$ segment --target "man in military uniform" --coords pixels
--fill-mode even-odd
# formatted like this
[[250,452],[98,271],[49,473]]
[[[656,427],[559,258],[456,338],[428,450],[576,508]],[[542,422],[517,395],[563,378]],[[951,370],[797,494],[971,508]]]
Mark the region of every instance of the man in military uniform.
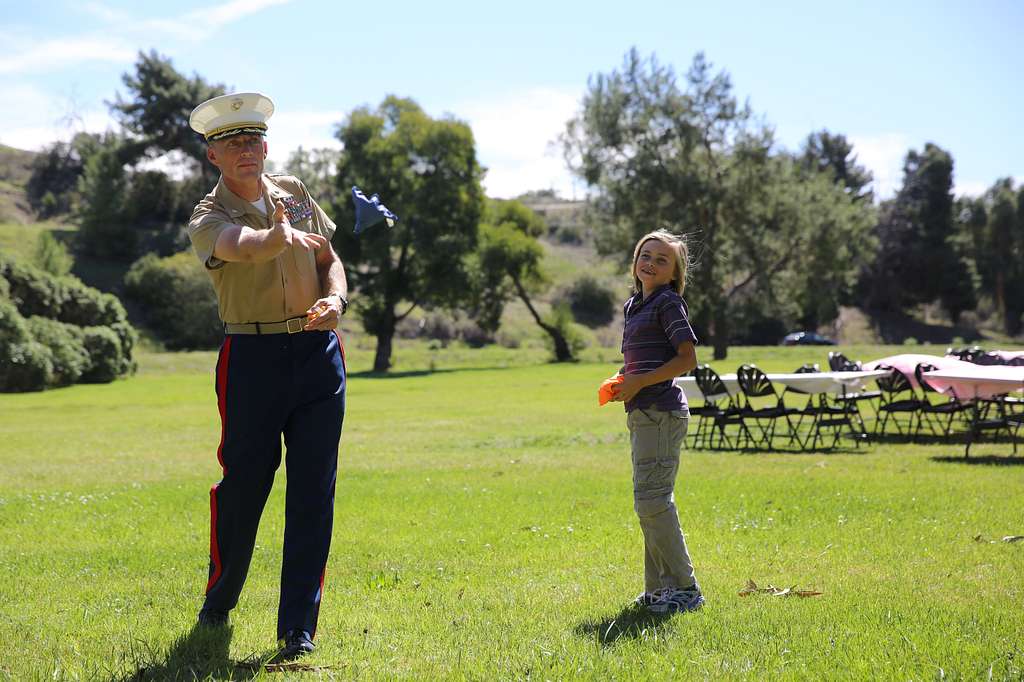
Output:
[[196,206],[187,230],[194,249],[214,284],[225,334],[216,369],[215,385],[221,421],[221,442],[217,453],[224,477],[211,490],[211,531],[209,576],[199,624],[215,626],[227,624],[229,611],[236,606],[251,559],[259,520],[281,460],[281,436],[286,446],[287,483],[283,556],[277,633],[282,659],[312,652],[332,531],[338,451],[344,413],[346,380],[343,347],[336,328],[348,305],[345,271],[329,240],[336,227],[296,177],[264,174],[267,122],[274,110],[271,100],[260,93],[236,93],[202,102],[191,114],[190,126],[207,139],[207,159],[222,172],[217,186]]

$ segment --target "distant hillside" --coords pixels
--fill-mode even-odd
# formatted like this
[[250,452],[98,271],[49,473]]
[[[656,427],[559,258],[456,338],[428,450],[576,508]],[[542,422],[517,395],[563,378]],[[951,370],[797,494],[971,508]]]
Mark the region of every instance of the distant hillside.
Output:
[[587,223],[587,202],[562,199],[550,190],[527,192],[517,198],[520,202],[532,209],[545,220],[548,226],[549,236],[555,242],[566,244],[591,244],[592,240]]
[[25,189],[31,173],[31,164],[37,153],[17,149],[0,144],[0,222],[24,224],[32,222],[33,218],[32,211],[28,201]]

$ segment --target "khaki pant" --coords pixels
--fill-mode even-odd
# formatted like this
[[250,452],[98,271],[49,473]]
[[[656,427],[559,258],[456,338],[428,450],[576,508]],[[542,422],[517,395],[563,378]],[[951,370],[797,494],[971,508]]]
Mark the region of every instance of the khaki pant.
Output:
[[693,567],[680,526],[673,493],[674,486],[679,466],[680,450],[688,427],[688,411],[682,410],[669,412],[650,409],[635,409],[627,417],[632,453],[634,505],[644,537],[645,592],[651,592],[663,588],[688,588],[695,584]]

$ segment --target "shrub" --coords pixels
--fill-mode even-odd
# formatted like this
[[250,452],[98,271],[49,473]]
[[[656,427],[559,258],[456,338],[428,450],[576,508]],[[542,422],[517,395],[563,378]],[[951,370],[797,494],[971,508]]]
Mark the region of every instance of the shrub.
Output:
[[87,327],[82,330],[83,334],[82,342],[90,361],[88,369],[81,375],[81,381],[85,383],[104,383],[111,382],[131,368],[131,361],[123,356],[120,339],[114,331],[107,327]]
[[127,295],[142,306],[147,323],[166,345],[168,349],[215,349],[223,339],[223,328],[219,318],[216,296],[209,278],[202,265],[190,251],[185,251],[162,259],[151,253],[142,257],[132,265],[125,277]]
[[42,390],[51,381],[53,373],[52,357],[49,350],[41,344],[32,340],[28,325],[11,302],[0,300],[0,392],[13,392]]
[[[18,391],[41,390],[48,386],[67,385],[78,381],[106,382],[135,369],[132,353],[136,338],[136,331],[123,319],[108,326],[89,326],[82,328],[77,325],[52,319],[44,315],[32,315],[27,322],[16,306],[17,301],[12,294],[12,300],[0,299],[0,391]],[[59,300],[74,302],[74,298],[65,298],[63,294],[92,290],[98,295],[87,294],[85,300],[95,303],[93,315],[82,316],[103,319],[124,318],[124,310],[115,297],[97,292],[80,284],[63,289],[59,286],[34,289],[23,285],[50,281],[32,276],[33,267],[25,271],[31,276],[13,278],[21,293],[28,291],[44,294],[58,292],[53,299],[35,298],[34,304],[46,308],[40,302]],[[9,283],[8,279],[0,278],[0,282]]]
[[30,340],[23,343],[13,344],[5,348],[2,354],[3,359],[0,363],[0,391],[7,392],[43,391],[52,381],[53,371],[52,357],[48,348],[38,342]]
[[10,288],[10,297],[23,316],[40,316],[80,326],[110,325],[128,320],[125,309],[116,297],[88,286],[73,276],[58,277],[40,269],[15,260],[0,258],[0,278],[6,279]]
[[617,306],[617,301],[614,292],[591,275],[583,275],[572,284],[559,299],[567,303],[576,321],[592,328],[603,326],[611,322],[614,318]]
[[27,326],[32,338],[50,350],[52,363],[52,374],[50,385],[57,386],[66,386],[77,382],[92,365],[90,356],[84,345],[84,333],[81,328],[45,318],[34,316],[29,318]]
[[0,277],[8,281],[9,297],[23,316],[37,315],[57,319],[67,292],[57,278],[43,271],[25,264],[19,261],[0,257]]
[[70,273],[73,261],[65,245],[55,239],[52,233],[47,230],[40,230],[33,255],[33,262],[42,270],[56,276],[64,276]]
[[0,300],[0,350],[8,345],[27,342],[30,338],[27,323],[10,301]]

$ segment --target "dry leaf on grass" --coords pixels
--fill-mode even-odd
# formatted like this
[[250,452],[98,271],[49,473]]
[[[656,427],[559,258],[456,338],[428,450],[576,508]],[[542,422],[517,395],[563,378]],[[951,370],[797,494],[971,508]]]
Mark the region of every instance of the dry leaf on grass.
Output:
[[779,588],[769,584],[765,587],[759,587],[752,579],[748,579],[747,584],[738,594],[743,597],[758,593],[768,594],[772,596],[785,597],[794,596],[803,597],[821,596],[822,592],[811,590],[797,590],[795,586],[784,588]]
[[977,542],[987,542],[990,544],[995,544],[999,542],[1014,543],[1024,541],[1024,535],[1010,535],[1002,537],[1001,540],[986,540],[982,534],[977,534],[972,538]]

